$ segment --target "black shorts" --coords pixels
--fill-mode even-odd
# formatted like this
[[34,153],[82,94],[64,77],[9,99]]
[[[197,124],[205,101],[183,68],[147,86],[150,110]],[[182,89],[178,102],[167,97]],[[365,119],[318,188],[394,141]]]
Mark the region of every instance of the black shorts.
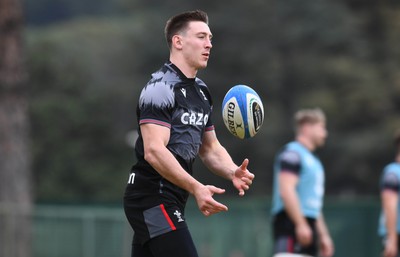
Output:
[[197,252],[191,236],[187,227],[182,229],[177,230],[161,235],[150,240],[143,245],[139,244],[133,244],[131,257],[199,257]]
[[[149,240],[170,232],[182,229],[187,229],[187,223],[186,223],[183,210],[173,204],[161,203],[152,206],[148,206],[144,204],[138,204],[138,201],[144,201],[144,199],[136,199],[134,200],[124,199],[124,208],[125,214],[134,232],[134,236],[133,243],[143,245]],[[147,206],[145,207],[137,207],[139,206]]]
[[313,235],[313,239],[311,244],[306,247],[302,247],[297,241],[295,233],[295,228],[294,224],[288,216],[286,212],[283,211],[274,216],[273,221],[273,229],[274,249],[274,253],[290,253],[305,254],[313,256],[317,256],[318,251],[317,242],[318,242],[316,230],[316,220],[313,218],[306,218],[308,223],[312,230]]

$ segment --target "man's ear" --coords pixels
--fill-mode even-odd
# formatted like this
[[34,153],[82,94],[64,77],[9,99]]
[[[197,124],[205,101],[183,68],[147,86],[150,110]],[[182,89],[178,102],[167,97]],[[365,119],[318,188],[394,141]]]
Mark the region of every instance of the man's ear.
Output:
[[177,35],[174,35],[172,38],[172,46],[177,49],[180,50],[182,49],[182,40],[181,36]]

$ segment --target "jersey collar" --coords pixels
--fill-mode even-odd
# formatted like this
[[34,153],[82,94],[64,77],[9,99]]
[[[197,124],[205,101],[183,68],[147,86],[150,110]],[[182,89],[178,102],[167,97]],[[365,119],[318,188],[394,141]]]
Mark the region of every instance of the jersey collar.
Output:
[[187,78],[179,68],[174,64],[170,61],[169,61],[165,63],[167,64],[166,65],[170,68],[174,70],[182,80],[191,81],[195,81],[196,78]]

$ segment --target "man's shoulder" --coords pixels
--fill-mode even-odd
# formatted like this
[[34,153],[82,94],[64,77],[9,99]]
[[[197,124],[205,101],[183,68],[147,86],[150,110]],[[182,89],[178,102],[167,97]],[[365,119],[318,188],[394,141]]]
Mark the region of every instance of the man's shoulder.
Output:
[[283,151],[286,151],[295,152],[299,155],[301,155],[302,154],[304,149],[302,147],[298,142],[294,141],[288,143],[283,147]]
[[168,65],[166,62],[160,69],[151,74],[151,78],[144,87],[141,92],[140,99],[140,104],[144,101],[149,102],[156,103],[160,101],[164,104],[167,103],[171,104],[174,100],[174,89],[177,84],[181,81],[178,75],[173,68]]
[[207,86],[203,80],[197,77],[196,76],[195,80],[198,86],[199,85],[201,87],[207,88]]
[[280,157],[281,162],[294,163],[300,163],[301,161],[301,156],[297,151],[289,149],[285,149],[281,152]]
[[151,78],[148,84],[157,84],[159,83],[165,85],[172,85],[172,86],[180,82],[182,80],[181,79],[175,70],[167,63],[165,63],[161,68],[153,73],[152,74]]
[[147,104],[154,106],[166,107],[164,106],[173,106],[175,97],[174,88],[174,84],[168,82],[168,79],[165,78],[165,72],[160,70],[152,74],[152,78],[144,87],[141,92],[139,99],[139,107]]
[[400,177],[400,163],[394,162],[387,164],[384,168],[384,172],[390,172],[399,174]]
[[279,152],[279,155],[278,155],[281,160],[286,159],[293,160],[291,161],[295,160],[299,161],[301,158],[301,153],[294,143],[295,142],[290,142],[283,146]]

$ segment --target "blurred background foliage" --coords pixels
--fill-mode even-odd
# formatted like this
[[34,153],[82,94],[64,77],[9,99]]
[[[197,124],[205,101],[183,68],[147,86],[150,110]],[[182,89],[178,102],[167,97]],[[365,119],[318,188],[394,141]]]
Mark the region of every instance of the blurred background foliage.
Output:
[[[298,108],[319,106],[327,113],[329,136],[325,147],[317,152],[325,165],[327,175],[326,192],[328,196],[345,197],[377,196],[379,176],[384,165],[392,160],[395,154],[391,136],[400,125],[400,1],[346,0],[331,1],[293,0],[204,1],[197,3],[187,1],[91,0],[25,0],[26,26],[25,32],[27,61],[30,74],[30,90],[36,200],[43,202],[112,202],[121,201],[129,170],[135,159],[132,149],[127,142],[127,134],[137,128],[135,110],[140,90],[150,78],[150,74],[159,68],[169,55],[163,33],[165,22],[171,15],[188,10],[201,9],[209,14],[211,29],[214,35],[212,53],[208,68],[198,74],[208,85],[214,97],[215,109],[213,118],[219,138],[238,164],[247,156],[250,160],[249,169],[257,176],[249,195],[269,195],[272,187],[272,164],[276,151],[293,138],[292,115]],[[245,84],[254,88],[262,98],[266,113],[263,127],[256,137],[248,140],[239,140],[230,135],[223,125],[220,113],[222,99],[229,88],[237,84]],[[236,194],[230,184],[214,176],[197,161],[195,175],[200,181],[225,187],[228,195]]]

